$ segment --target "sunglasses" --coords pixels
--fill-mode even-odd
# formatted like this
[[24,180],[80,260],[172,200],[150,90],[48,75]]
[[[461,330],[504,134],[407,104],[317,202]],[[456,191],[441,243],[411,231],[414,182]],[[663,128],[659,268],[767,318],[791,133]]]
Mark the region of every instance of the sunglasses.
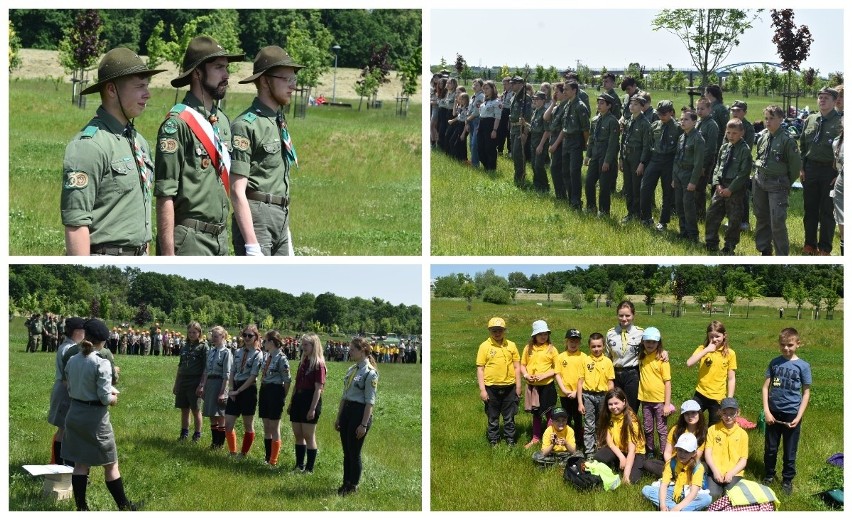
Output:
[[254,334],[248,333],[243,333],[242,336],[244,338],[254,338],[255,336]]

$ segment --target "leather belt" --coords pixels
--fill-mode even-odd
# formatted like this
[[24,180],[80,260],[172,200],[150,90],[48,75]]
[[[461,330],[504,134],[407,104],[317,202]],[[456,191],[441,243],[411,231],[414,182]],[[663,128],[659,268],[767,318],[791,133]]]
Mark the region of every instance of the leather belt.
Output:
[[95,255],[122,256],[143,256],[147,251],[147,243],[139,246],[115,246],[106,244],[108,245],[94,245],[90,246],[90,254]]
[[283,197],[261,192],[253,191],[251,192],[246,192],[247,199],[253,200],[284,207],[289,207],[289,197]]
[[189,218],[180,222],[180,225],[205,233],[215,236],[220,235],[225,229],[225,224],[212,224]]
[[73,401],[90,406],[97,406],[101,407],[105,406],[100,400],[90,401],[79,400],[71,397],[72,401]]

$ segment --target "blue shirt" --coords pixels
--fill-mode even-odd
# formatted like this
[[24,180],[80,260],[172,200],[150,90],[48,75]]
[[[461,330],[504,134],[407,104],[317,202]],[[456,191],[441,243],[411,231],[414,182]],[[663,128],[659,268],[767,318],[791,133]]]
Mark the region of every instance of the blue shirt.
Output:
[[788,360],[781,355],[771,361],[764,375],[770,380],[768,398],[769,407],[771,412],[778,412],[797,415],[802,399],[802,386],[812,384],[811,366],[803,359]]

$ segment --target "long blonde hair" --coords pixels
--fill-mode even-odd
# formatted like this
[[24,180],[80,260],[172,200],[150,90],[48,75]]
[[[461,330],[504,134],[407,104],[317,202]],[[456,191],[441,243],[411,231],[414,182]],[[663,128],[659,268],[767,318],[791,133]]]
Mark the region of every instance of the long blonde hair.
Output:
[[307,365],[306,373],[310,373],[315,369],[319,367],[325,366],[323,351],[319,337],[315,333],[310,333],[301,337],[301,342],[307,342],[312,344],[311,353],[306,357],[303,351],[302,356],[302,363]]

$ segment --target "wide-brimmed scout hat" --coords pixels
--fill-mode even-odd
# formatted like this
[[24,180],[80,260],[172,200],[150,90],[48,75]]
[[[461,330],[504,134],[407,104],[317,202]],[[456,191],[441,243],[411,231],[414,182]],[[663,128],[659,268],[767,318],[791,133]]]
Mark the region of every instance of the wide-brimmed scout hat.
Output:
[[243,61],[246,54],[230,54],[215,40],[208,36],[199,36],[192,39],[189,44],[185,53],[181,69],[183,72],[176,78],[171,81],[171,85],[176,88],[188,85],[191,82],[190,75],[194,69],[203,63],[213,58],[224,57],[228,62]]
[[278,46],[268,46],[261,49],[255,58],[253,68],[253,74],[245,79],[239,81],[238,83],[243,84],[250,83],[262,75],[268,70],[275,67],[290,67],[297,71],[305,66],[296,64],[285,50]]
[[107,52],[102,58],[98,66],[97,81],[82,91],[80,95],[88,95],[99,91],[103,85],[121,77],[135,75],[147,77],[166,71],[163,69],[149,70],[137,53],[125,47],[117,47]]

